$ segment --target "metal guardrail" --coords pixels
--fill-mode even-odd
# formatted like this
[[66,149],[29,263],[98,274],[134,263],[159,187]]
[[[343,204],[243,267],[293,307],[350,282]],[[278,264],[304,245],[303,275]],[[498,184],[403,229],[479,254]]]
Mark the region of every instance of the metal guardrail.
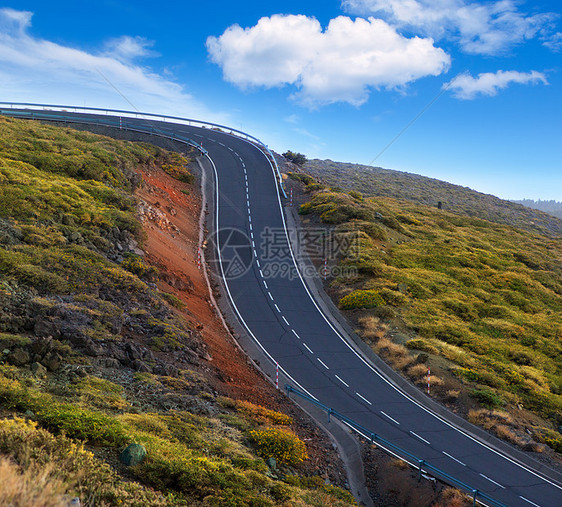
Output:
[[29,111],[16,111],[0,109],[0,115],[5,115],[16,118],[39,120],[59,121],[66,123],[72,123],[94,125],[117,128],[126,131],[133,131],[167,138],[187,144],[199,150],[202,154],[207,155],[207,151],[199,144],[189,138],[151,126],[145,126],[126,122],[121,119],[114,121],[104,119],[72,117],[58,114]]
[[419,472],[419,481],[422,477],[422,474],[428,473],[435,477],[440,479],[449,484],[465,491],[472,495],[473,507],[477,502],[498,507],[507,507],[506,505],[485,493],[473,488],[468,484],[454,477],[428,462],[416,456],[387,440],[376,433],[349,418],[305,393],[287,384],[285,388],[289,396],[292,393],[310,402],[325,411],[328,416],[328,423],[334,417],[341,421],[357,433],[367,439],[373,444],[377,444],[387,452],[402,459],[411,465],[417,464],[417,468]]
[[[267,145],[257,138],[240,130],[223,125],[205,121],[174,116],[114,109],[106,109],[82,106],[72,106],[52,104],[5,102],[0,102],[0,106],[7,106],[11,109],[17,108],[41,111],[45,114],[50,114],[55,111],[63,112],[83,112],[91,114],[95,112],[115,115],[116,114],[124,117],[128,117],[157,120],[165,122],[184,124],[191,126],[201,126],[204,128],[219,129],[227,134],[242,138],[249,142],[255,143],[261,148],[265,149],[267,156],[276,172],[281,190],[285,198],[287,198],[280,170],[275,157]],[[4,110],[2,114],[9,113]],[[197,144],[198,149],[202,148]],[[100,121],[100,125],[105,124]],[[131,128],[128,130],[135,130]]]

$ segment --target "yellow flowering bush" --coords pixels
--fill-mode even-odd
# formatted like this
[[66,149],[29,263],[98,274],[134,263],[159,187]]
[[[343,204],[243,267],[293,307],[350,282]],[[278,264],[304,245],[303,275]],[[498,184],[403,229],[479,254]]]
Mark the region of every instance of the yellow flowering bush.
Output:
[[265,421],[275,424],[282,425],[288,425],[292,424],[293,420],[290,416],[279,412],[268,409],[262,406],[245,401],[237,401],[236,404],[237,409],[245,415],[253,419],[264,422]]
[[283,430],[275,428],[268,428],[263,430],[253,430],[249,432],[250,439],[257,447],[257,451],[258,455],[264,458],[275,458],[278,463],[290,465],[296,465],[308,458],[306,447],[305,443],[295,434],[287,430]]
[[385,305],[386,303],[384,299],[378,291],[372,290],[356,290],[340,299],[339,304],[340,308],[345,310],[359,308],[372,308]]

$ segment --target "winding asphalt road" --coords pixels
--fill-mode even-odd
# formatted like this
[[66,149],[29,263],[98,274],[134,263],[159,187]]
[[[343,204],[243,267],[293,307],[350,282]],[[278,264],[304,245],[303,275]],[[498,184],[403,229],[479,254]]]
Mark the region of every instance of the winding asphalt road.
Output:
[[216,180],[216,226],[220,259],[216,267],[223,276],[231,304],[241,323],[269,357],[276,361],[295,386],[401,447],[506,505],[551,507],[562,506],[562,487],[529,467],[518,463],[452,425],[400,391],[358,354],[320,309],[296,269],[286,233],[283,204],[275,174],[267,158],[258,146],[224,132],[203,128],[128,118],[127,122],[160,126],[201,143],[208,152],[209,166]]

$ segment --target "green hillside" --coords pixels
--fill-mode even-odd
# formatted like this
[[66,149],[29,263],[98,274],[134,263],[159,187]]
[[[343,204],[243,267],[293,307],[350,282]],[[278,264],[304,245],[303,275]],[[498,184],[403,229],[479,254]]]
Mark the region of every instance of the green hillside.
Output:
[[[397,368],[421,383],[428,368],[422,364],[428,360],[450,374],[454,385],[435,378],[435,387],[445,401],[452,401],[459,396],[458,384],[486,408],[523,408],[541,417],[543,422],[534,421],[534,438],[562,451],[562,436],[556,431],[562,423],[562,241],[517,228],[389,197],[364,198],[359,192],[346,193],[329,190],[302,174],[293,174],[293,179],[303,182],[307,202],[299,208],[306,227],[319,223],[334,232],[337,244],[351,246],[336,259],[340,266],[354,269],[355,276],[341,276],[330,281],[329,290],[351,320],[357,324],[365,340]],[[389,339],[388,329],[396,339]]]
[[319,179],[326,185],[340,188],[346,191],[356,190],[369,197],[378,196],[406,200],[436,208],[440,201],[443,209],[465,216],[469,216],[511,226],[530,231],[555,237],[562,237],[562,220],[539,210],[528,208],[514,202],[507,201],[457,185],[411,173],[354,164],[315,159],[307,161],[304,167],[305,172]]
[[[298,476],[298,468],[308,452],[304,443],[292,430],[294,421],[284,414],[245,402],[220,397],[196,369],[209,357],[197,324],[184,319],[168,302],[177,306],[178,300],[158,291],[154,283],[159,271],[146,264],[139,249],[144,235],[136,214],[135,187],[142,182],[135,169],[159,166],[183,181],[191,181],[186,158],[149,145],[120,142],[92,134],[0,117],[0,477],[0,504],[67,506],[74,495],[82,505],[206,505],[267,506],[288,502],[292,505],[354,505],[351,495],[316,478]],[[142,461],[132,462],[119,454],[131,443],[142,445],[148,453]],[[185,360],[183,369],[167,363],[160,352],[168,351]],[[268,457],[276,458],[281,471],[265,464]]]

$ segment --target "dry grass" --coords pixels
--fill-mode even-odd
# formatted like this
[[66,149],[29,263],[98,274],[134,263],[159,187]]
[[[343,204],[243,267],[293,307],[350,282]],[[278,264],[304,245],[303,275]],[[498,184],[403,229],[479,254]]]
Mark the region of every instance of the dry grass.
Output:
[[381,339],[385,336],[388,330],[388,326],[380,321],[378,317],[367,316],[359,319],[359,323],[361,324],[362,328],[360,333],[363,338],[368,341],[375,343]]
[[445,401],[452,403],[453,402],[457,400],[459,395],[460,395],[460,390],[458,389],[450,389],[446,391],[445,396]]
[[499,438],[509,442],[518,446],[524,446],[527,442],[517,435],[514,426],[514,422],[510,414],[506,412],[498,410],[491,410],[481,409],[479,410],[470,410],[469,413],[468,418],[471,423],[476,424],[494,433]]
[[460,491],[456,489],[452,488],[446,488],[442,493],[441,497],[444,502],[443,504],[438,504],[434,507],[438,507],[441,505],[448,507],[462,507],[472,505],[472,501],[467,495]]
[[374,346],[375,351],[389,362],[395,369],[403,370],[412,365],[414,359],[409,352],[407,348],[402,345],[397,344],[385,337],[379,339]]
[[493,430],[497,437],[501,439],[505,440],[518,446],[523,446],[526,442],[518,436],[513,430],[513,429],[505,425],[500,425],[493,427]]
[[498,410],[492,410],[482,409],[474,410],[474,409],[469,411],[468,418],[471,423],[480,425],[487,429],[489,429],[498,424],[512,424],[513,422],[511,415],[506,412]]
[[410,378],[415,379],[419,379],[427,376],[428,367],[426,365],[422,364],[417,364],[413,366],[412,366],[407,370],[407,374]]
[[53,466],[47,465],[40,469],[32,467],[22,472],[18,466],[9,459],[2,457],[0,461],[0,505],[8,505],[12,507],[26,507],[32,505],[36,507],[66,507],[69,503],[69,497],[65,495],[66,489],[63,483],[54,477]]

